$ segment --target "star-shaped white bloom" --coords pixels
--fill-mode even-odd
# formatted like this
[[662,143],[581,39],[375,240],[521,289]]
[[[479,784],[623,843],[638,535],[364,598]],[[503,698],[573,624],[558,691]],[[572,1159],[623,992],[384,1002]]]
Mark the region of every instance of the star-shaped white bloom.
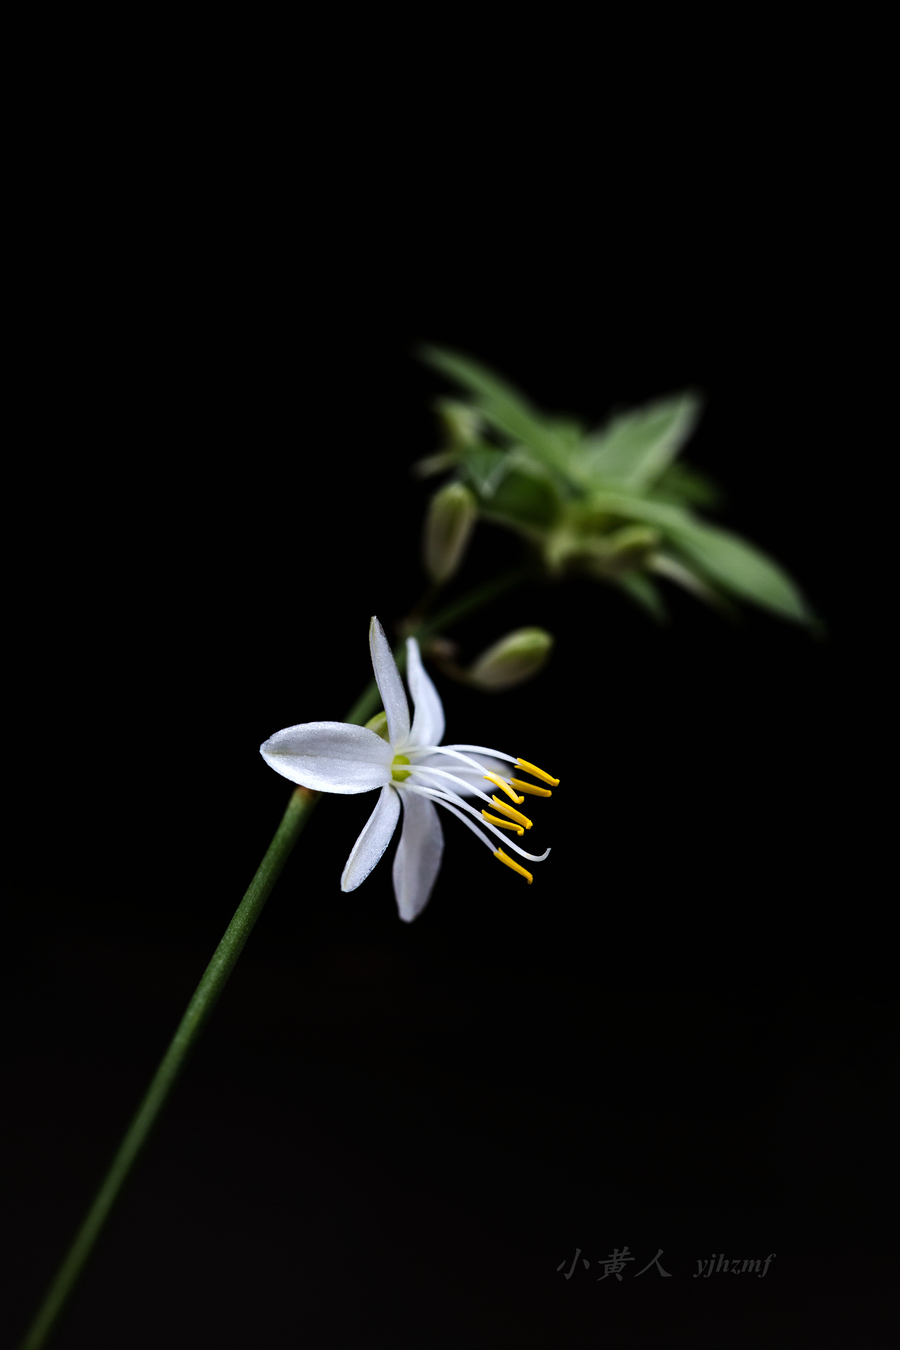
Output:
[[[372,663],[387,722],[387,740],[368,727],[329,721],[310,722],[281,730],[259,747],[266,762],[288,780],[317,791],[351,795],[381,788],[377,804],[349,856],[341,878],[342,891],[353,891],[366,879],[383,854],[398,824],[402,802],[404,822],[393,868],[394,889],[401,918],[410,922],[421,912],[429,898],[440,867],[443,850],[443,834],[435,803],[460,818],[491,850],[494,856],[531,882],[533,875],[490,841],[485,828],[526,860],[543,861],[551,850],[537,856],[526,852],[501,831],[522,835],[533,823],[505,800],[484,793],[480,782],[490,781],[518,806],[526,799],[515,791],[550,797],[550,789],[500,775],[504,761],[555,787],[558,781],[526,761],[486,747],[467,745],[439,745],[446,725],[441,700],[422,663],[417,641],[407,640],[407,671],[414,707],[412,726],[403,684],[382,625],[373,616],[369,633]],[[465,798],[482,798],[489,808],[477,811]]]

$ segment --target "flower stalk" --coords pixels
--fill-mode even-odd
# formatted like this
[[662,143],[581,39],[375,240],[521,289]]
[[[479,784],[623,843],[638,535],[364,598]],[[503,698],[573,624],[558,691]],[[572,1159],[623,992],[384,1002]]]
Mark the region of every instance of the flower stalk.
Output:
[[108,1172],[23,1342],[20,1350],[41,1350],[91,1253],[125,1181],[148,1138],[265,905],[320,794],[298,787],[291,795],[284,816],[263,859],[199,983],[172,1040],[125,1135]]

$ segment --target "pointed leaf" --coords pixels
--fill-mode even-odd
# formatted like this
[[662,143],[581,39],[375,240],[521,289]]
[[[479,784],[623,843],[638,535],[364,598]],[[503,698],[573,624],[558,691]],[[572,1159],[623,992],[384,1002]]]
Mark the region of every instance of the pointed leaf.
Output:
[[610,479],[636,488],[648,486],[671,464],[692,432],[700,412],[701,404],[697,394],[688,392],[635,409],[614,418],[604,429],[585,440],[578,452],[579,474],[584,479]]
[[716,509],[722,506],[724,499],[724,494],[718,484],[704,473],[685,464],[682,460],[669,465],[653,485],[653,494],[655,499],[667,499],[677,504],[686,503],[696,507],[711,509]]
[[464,473],[472,487],[479,496],[488,500],[492,497],[507,471],[509,457],[508,452],[483,444],[480,446],[466,450],[463,462]]
[[770,557],[742,538],[727,531],[704,525],[673,533],[680,550],[711,580],[725,587],[735,594],[794,621],[809,623],[813,618],[798,588],[786,571]]
[[532,408],[521,393],[487,367],[465,355],[440,348],[426,346],[418,351],[421,359],[471,391],[476,397],[476,404],[486,421],[515,440],[523,443],[544,462],[561,469],[568,458],[565,435],[561,436]]
[[660,592],[654,581],[643,572],[630,572],[618,578],[616,584],[640,607],[647,611],[656,622],[663,624],[667,622],[668,614]]
[[669,553],[660,552],[653,555],[649,560],[648,565],[651,571],[677,584],[689,593],[726,617],[734,618],[738,615],[736,608],[726,597],[709,585],[705,579],[676,556]]
[[546,529],[552,526],[558,518],[561,510],[561,501],[556,486],[543,467],[537,464],[528,464],[511,453],[506,457],[509,462],[509,469],[498,483],[490,501],[486,504],[486,508],[492,513],[529,526]]
[[622,492],[602,492],[593,494],[591,501],[595,507],[626,519],[641,520],[658,525],[686,558],[700,569],[708,579],[724,587],[736,595],[795,621],[810,623],[813,617],[796,584],[779,564],[740,536],[697,520],[682,507]]

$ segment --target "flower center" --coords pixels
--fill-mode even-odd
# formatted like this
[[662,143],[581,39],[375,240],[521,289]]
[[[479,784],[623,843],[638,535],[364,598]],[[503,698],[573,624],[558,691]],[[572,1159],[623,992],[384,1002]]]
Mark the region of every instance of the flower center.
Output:
[[392,780],[400,782],[410,777],[410,773],[400,768],[394,767],[400,765],[406,765],[410,763],[409,758],[402,754],[396,754],[392,762]]

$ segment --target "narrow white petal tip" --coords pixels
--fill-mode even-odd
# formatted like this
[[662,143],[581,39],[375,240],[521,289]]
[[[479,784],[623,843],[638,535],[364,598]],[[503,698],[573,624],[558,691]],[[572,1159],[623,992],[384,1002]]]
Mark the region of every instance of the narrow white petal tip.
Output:
[[402,745],[408,741],[410,728],[409,707],[403,684],[386,635],[376,616],[371,617],[369,633],[370,653],[376,682],[387,719],[390,742],[394,745]]
[[411,745],[438,745],[443,737],[445,729],[445,718],[439,694],[424,668],[418,643],[415,638],[407,638],[407,674],[414,710],[410,739]]
[[382,789],[374,810],[351,851],[341,877],[341,890],[346,893],[355,890],[366,878],[382,856],[392,836],[400,814],[400,795],[391,787],[386,785]]

